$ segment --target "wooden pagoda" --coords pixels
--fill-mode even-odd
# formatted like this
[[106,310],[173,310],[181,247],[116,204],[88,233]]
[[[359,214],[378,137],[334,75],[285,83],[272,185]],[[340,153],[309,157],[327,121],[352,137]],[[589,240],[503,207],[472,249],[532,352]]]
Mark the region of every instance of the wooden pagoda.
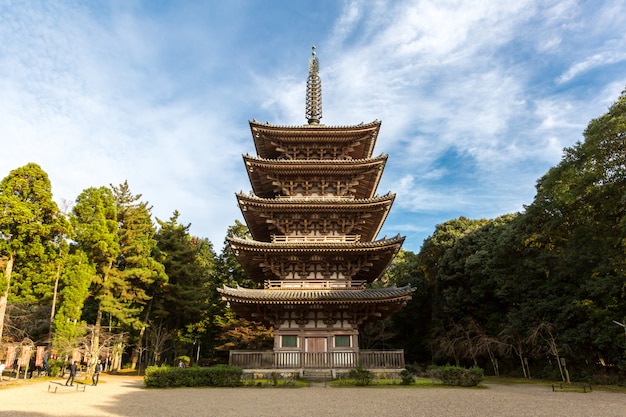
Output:
[[[410,287],[373,288],[368,285],[380,277],[401,247],[404,236],[376,239],[394,200],[395,194],[375,195],[387,159],[386,155],[372,156],[381,123],[377,121],[353,126],[332,127],[321,124],[321,85],[315,47],[310,61],[306,103],[307,126],[280,126],[254,121],[249,122],[257,156],[244,155],[243,159],[253,190],[251,194],[240,193],[235,196],[253,239],[228,238],[231,248],[252,281],[263,283],[263,289],[221,288],[222,297],[237,314],[248,319],[267,323],[274,328],[275,339],[273,352],[231,352],[231,363],[243,367],[306,368],[345,368],[363,364],[367,354],[358,350],[358,327],[367,321],[382,319],[401,308],[411,297],[414,290]],[[379,366],[391,368],[404,366],[403,358],[396,355],[377,356]]]

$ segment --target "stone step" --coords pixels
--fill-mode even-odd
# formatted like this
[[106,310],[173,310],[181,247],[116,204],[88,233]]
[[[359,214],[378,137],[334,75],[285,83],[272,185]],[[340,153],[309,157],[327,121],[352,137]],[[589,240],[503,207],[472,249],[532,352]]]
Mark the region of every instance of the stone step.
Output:
[[303,370],[302,375],[302,379],[310,381],[324,381],[333,379],[333,374],[331,369],[327,369],[325,370]]

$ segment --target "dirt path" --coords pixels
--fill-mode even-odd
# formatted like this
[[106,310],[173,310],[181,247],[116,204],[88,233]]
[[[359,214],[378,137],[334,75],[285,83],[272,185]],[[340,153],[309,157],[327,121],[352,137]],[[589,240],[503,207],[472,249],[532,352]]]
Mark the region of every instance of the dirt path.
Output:
[[267,388],[203,388],[181,389],[144,389],[141,378],[103,375],[98,387],[82,386],[80,390],[64,386],[62,380],[41,382],[0,389],[0,417],[69,416],[126,416],[130,417],[209,416],[223,417],[238,416],[297,417],[318,416],[334,417],[367,416],[487,416],[612,417],[626,417],[626,394],[594,391],[590,393],[554,392],[548,387],[532,385],[488,385],[483,389],[467,389],[355,388],[329,388],[322,384],[304,388],[279,389]]

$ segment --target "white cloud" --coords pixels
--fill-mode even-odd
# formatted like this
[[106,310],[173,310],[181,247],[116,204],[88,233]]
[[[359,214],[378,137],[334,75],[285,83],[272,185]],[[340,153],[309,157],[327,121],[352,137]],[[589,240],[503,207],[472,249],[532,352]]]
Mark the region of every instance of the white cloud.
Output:
[[582,61],[578,62],[573,65],[558,78],[558,83],[566,83],[577,77],[579,75],[595,68],[620,62],[626,61],[626,52],[624,52],[624,48],[626,48],[626,41],[620,47],[620,51],[611,50],[595,54],[586,58]]
[[192,233],[208,238],[219,248],[227,227],[240,216],[233,193],[251,189],[239,155],[255,151],[246,121],[251,118],[286,125],[304,123],[304,95],[310,44],[318,44],[324,98],[322,123],[340,125],[383,120],[375,153],[390,154],[380,189],[397,193],[397,199],[384,230],[408,231],[407,249],[418,250],[423,237],[448,216],[486,217],[518,210],[533,199],[535,181],[561,158],[562,148],[578,141],[588,120],[601,114],[626,85],[623,28],[626,24],[626,6],[615,0],[592,5],[573,0],[563,1],[362,1],[351,0],[341,4],[270,4],[251,2],[207,6],[193,2],[157,7],[150,3],[73,4],[64,2],[0,4],[0,136],[3,174],[30,161],[38,163],[51,175],[55,197],[73,200],[84,188],[128,181],[133,192],[144,194],[159,218],[166,219],[178,208],[182,222],[192,222]]

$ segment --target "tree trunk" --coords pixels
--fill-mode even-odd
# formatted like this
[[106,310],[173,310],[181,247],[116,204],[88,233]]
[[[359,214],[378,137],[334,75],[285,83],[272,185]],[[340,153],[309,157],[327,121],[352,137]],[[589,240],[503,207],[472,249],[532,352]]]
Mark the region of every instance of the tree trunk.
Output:
[[56,272],[54,288],[52,304],[50,317],[49,328],[49,339],[51,346],[52,344],[54,324],[54,320],[56,305],[59,279],[60,275],[61,266],[60,262],[57,266],[57,270]]
[[142,350],[143,339],[146,329],[146,325],[148,321],[151,309],[152,301],[151,299],[147,308],[143,326],[141,328],[138,340],[138,345],[134,349],[133,353],[131,356],[132,361],[131,365],[131,369],[134,370],[136,369],[138,357],[140,358]]
[[99,346],[101,330],[101,325],[103,313],[101,305],[99,303],[98,307],[96,319],[94,327],[91,350],[91,358],[99,357]]
[[[103,313],[101,302],[98,299],[98,308],[97,312],[96,321],[94,325],[93,340],[91,351],[91,358],[99,357],[99,344],[100,342],[101,328]],[[109,261],[108,267],[103,272],[103,286],[106,286],[108,275],[111,269],[112,265],[112,261]]]
[[528,378],[526,370],[526,366],[524,362],[524,359],[522,354],[519,354],[518,356],[520,360],[521,365],[523,370],[524,378]]
[[6,264],[4,273],[6,284],[6,288],[4,292],[0,297],[0,344],[1,346],[2,339],[5,316],[10,286],[10,282],[14,260],[14,254],[12,251]]

